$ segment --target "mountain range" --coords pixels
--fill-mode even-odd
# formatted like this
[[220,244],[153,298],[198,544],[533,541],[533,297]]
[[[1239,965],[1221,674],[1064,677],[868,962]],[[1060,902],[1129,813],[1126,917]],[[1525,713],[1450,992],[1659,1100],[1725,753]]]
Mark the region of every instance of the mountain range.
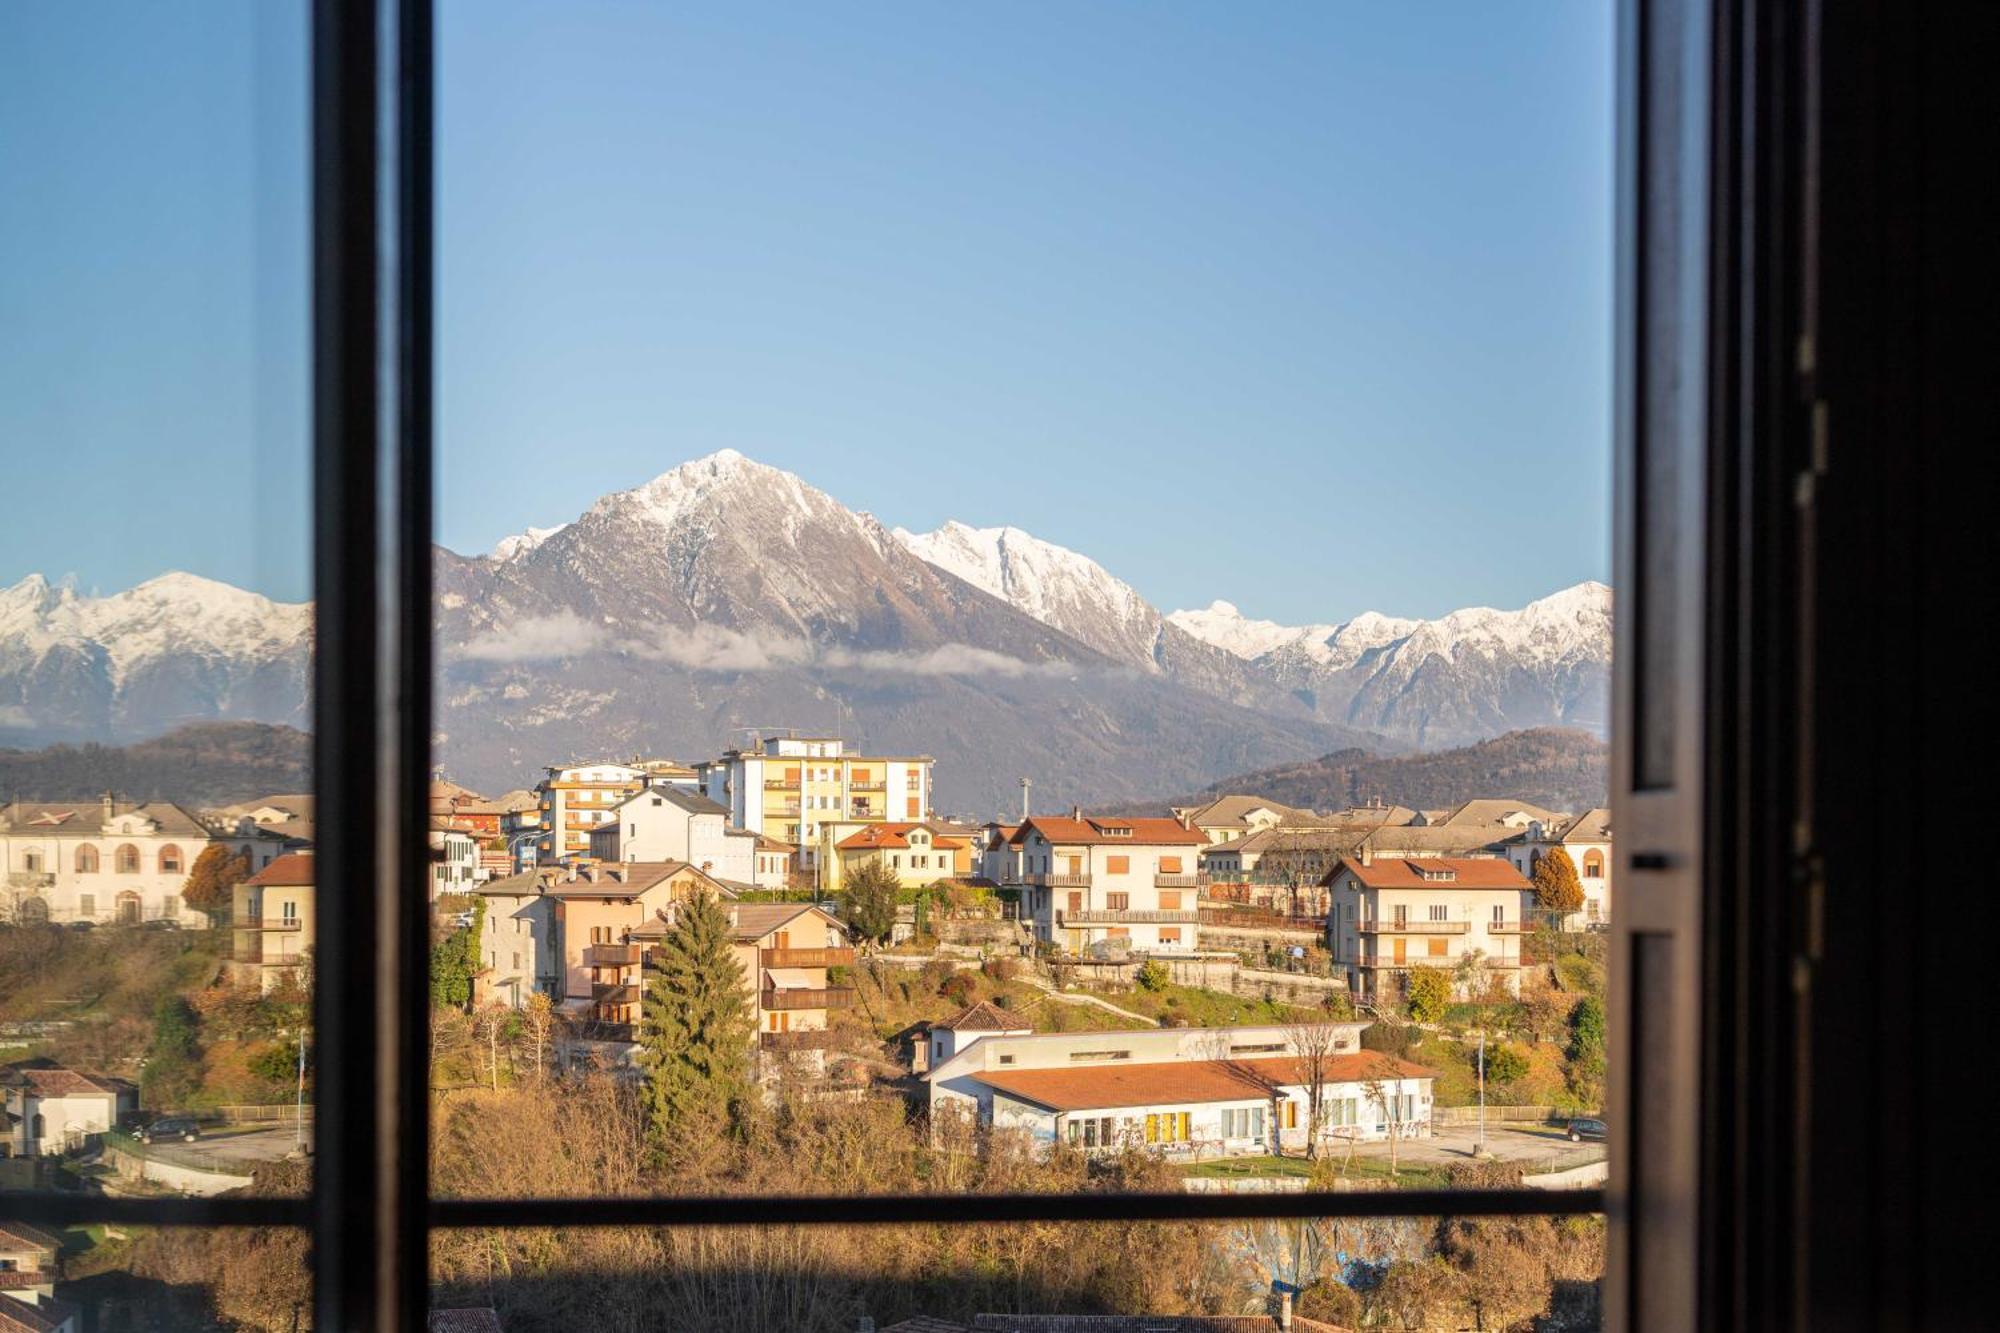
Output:
[[[1289,628],[1245,620],[1226,605],[1165,615],[1091,559],[1012,528],[974,529],[954,522],[925,535],[890,529],[790,474],[724,450],[600,499],[575,520],[511,537],[483,557],[438,550],[434,625],[441,651],[435,738],[441,761],[459,781],[496,791],[532,780],[543,763],[643,752],[698,758],[759,730],[788,727],[843,736],[867,752],[935,755],[940,806],[976,814],[1008,808],[1020,775],[1035,777],[1038,800],[1097,802],[1196,788],[1221,776],[1357,747],[1376,753],[1449,745],[1544,723],[1603,727],[1610,590],[1584,583],[1514,612],[1471,610],[1426,623],[1367,615],[1341,625]],[[172,573],[111,597],[91,598],[33,576],[0,593],[0,743],[133,740],[193,719],[236,718],[302,725],[311,641],[310,611],[189,575]]]

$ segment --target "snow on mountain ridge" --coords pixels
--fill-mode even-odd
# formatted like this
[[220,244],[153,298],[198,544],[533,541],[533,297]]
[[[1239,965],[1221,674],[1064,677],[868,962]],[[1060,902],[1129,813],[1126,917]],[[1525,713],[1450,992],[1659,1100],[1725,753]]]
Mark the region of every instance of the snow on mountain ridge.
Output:
[[1289,627],[1272,621],[1247,618],[1233,603],[1218,599],[1202,610],[1179,610],[1166,615],[1166,620],[1196,638],[1246,661],[1252,661],[1285,644],[1334,632],[1337,626]]
[[309,603],[280,603],[229,584],[174,570],[117,593],[99,597],[80,595],[69,584],[52,584],[37,573],[0,592],[0,641],[38,655],[60,645],[100,645],[119,675],[169,654],[193,652],[211,656],[269,660],[310,641],[313,609]]
[[503,538],[494,546],[489,558],[501,564],[535,549],[570,526],[565,522],[549,527],[530,526],[520,533]]

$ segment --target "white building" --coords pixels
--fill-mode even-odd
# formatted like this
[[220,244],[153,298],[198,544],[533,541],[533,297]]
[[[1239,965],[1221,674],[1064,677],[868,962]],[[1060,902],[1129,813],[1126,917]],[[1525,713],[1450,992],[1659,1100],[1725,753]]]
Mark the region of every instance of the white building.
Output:
[[1612,912],[1612,835],[1609,809],[1597,808],[1577,816],[1552,823],[1531,820],[1525,832],[1505,844],[1508,856],[1523,876],[1531,880],[1540,857],[1559,846],[1572,858],[1585,899],[1582,910],[1567,917],[1563,924],[1567,930],[1607,927]]
[[[933,1065],[927,1076],[932,1118],[964,1114],[993,1129],[1019,1131],[1040,1148],[1063,1142],[1087,1152],[1140,1148],[1183,1157],[1250,1155],[1304,1148],[1311,1129],[1311,1063],[1300,1059],[1294,1029],[1283,1026],[1050,1033],[992,1032],[978,1036]],[[1364,1021],[1320,1025],[1327,1044],[1319,1060],[1322,1113],[1319,1130],[1322,1142],[1429,1136],[1432,1110],[1432,1070],[1359,1046]]]
[[721,758],[695,765],[705,795],[727,808],[732,825],[797,847],[800,869],[813,869],[823,848],[869,823],[887,821],[924,822],[932,817],[932,759],[927,756],[868,756],[849,753],[842,738],[769,734],[754,747],[727,751]]
[[77,1333],[82,1316],[81,1308],[53,1296],[63,1238],[21,1222],[0,1223],[0,1329],[10,1333]]
[[590,855],[603,862],[684,862],[733,885],[749,886],[757,882],[759,834],[728,826],[728,808],[691,789],[677,785],[653,786],[627,798],[590,834]]
[[0,1118],[0,1144],[10,1156],[54,1155],[83,1145],[88,1137],[116,1127],[121,1114],[137,1109],[137,1088],[123,1080],[84,1074],[68,1069],[29,1064],[0,1068],[0,1097],[4,1097],[5,1116]]
[[997,883],[1019,887],[1022,919],[1031,923],[1036,936],[1079,954],[1120,949],[1141,953],[1186,954],[1197,949],[1199,928],[1197,855],[1209,842],[1206,835],[1171,818],[1084,817],[1074,812],[1070,817],[1032,815],[1013,830],[1000,853],[985,858]]
[[1401,996],[1411,967],[1476,968],[1519,993],[1520,942],[1533,897],[1528,883],[1509,861],[1496,857],[1376,857],[1366,853],[1341,860],[1326,880],[1330,895],[1327,924],[1334,969],[1345,970],[1353,995],[1391,1001]]
[[441,894],[467,894],[482,877],[479,842],[471,831],[433,817],[427,836],[431,873],[430,900],[434,903]]
[[248,853],[253,872],[279,856],[286,841],[243,816],[226,825],[209,825],[178,804],[120,802],[108,794],[94,802],[17,801],[0,807],[0,861],[6,872],[0,883],[0,918],[20,923],[84,921],[133,924],[168,919],[189,927],[205,926],[208,918],[184,904],[181,893],[194,862],[208,846],[219,842],[233,854]]

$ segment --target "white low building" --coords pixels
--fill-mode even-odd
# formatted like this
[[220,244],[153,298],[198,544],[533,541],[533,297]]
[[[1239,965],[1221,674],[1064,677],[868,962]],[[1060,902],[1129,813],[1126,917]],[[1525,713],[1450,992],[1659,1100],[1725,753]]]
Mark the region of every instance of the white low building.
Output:
[[42,1065],[20,1065],[0,1069],[0,1098],[4,1098],[4,1132],[0,1132],[0,1147],[10,1156],[52,1155],[83,1146],[89,1137],[116,1127],[122,1114],[137,1109],[137,1089],[125,1080],[84,1074],[73,1070]]
[[1432,1111],[1432,1070],[1359,1046],[1364,1021],[1316,1024],[1305,1048],[1318,1047],[1318,1055],[1301,1058],[1301,1030],[1285,1026],[1059,1033],[958,1033],[951,1052],[927,1073],[932,1119],[965,1115],[992,1129],[1018,1131],[1042,1149],[1061,1142],[1087,1152],[1145,1149],[1187,1159],[1304,1150],[1312,1128],[1312,1087],[1320,1088],[1319,1138],[1325,1143],[1429,1136]]
[[590,855],[604,863],[677,861],[692,865],[712,877],[741,887],[757,883],[760,835],[730,827],[728,808],[692,789],[676,785],[658,785],[633,794],[612,810],[607,820],[590,832]]

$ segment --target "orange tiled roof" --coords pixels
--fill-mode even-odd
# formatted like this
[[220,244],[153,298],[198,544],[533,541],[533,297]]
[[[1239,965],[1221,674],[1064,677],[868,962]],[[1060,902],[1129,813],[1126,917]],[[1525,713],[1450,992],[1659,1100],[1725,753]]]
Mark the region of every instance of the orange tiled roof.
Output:
[[314,858],[310,851],[289,852],[278,857],[262,870],[244,881],[246,885],[258,887],[277,886],[309,886],[314,884]]

